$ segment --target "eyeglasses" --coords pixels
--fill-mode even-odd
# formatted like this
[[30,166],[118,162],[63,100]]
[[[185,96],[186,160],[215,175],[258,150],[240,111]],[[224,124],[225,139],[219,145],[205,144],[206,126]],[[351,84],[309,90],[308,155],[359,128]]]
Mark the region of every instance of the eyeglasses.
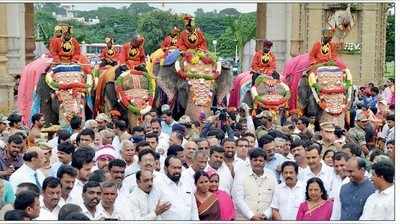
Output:
[[199,150],[208,150],[208,147],[199,147]]
[[239,148],[248,148],[250,146],[248,145],[238,145]]

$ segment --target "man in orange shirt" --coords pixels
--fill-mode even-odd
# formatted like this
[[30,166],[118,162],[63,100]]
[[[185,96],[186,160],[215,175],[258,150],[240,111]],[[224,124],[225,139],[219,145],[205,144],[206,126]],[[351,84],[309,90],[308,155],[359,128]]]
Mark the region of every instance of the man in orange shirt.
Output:
[[119,56],[119,52],[118,48],[113,45],[114,43],[114,39],[110,36],[109,36],[105,38],[105,42],[107,45],[106,47],[102,49],[100,56],[101,61],[100,67],[102,67],[108,65],[114,66],[117,65],[118,58]]
[[277,70],[276,69],[276,59],[275,55],[271,52],[271,48],[274,44],[272,42],[268,40],[264,40],[263,45],[263,50],[257,51],[254,56],[252,62],[251,69],[255,72],[271,75],[273,71]]
[[136,69],[134,68],[145,63],[145,51],[143,46],[144,44],[144,39],[143,37],[139,35],[135,35],[132,39],[130,43],[127,43],[122,46],[121,52],[119,55],[119,64],[123,65],[127,65],[129,69]]
[[309,54],[310,60],[310,66],[312,66],[323,63],[326,63],[330,61],[335,62],[338,67],[343,70],[346,69],[346,65],[345,65],[341,62],[337,60],[337,50],[339,49],[339,45],[336,45],[338,44],[332,42],[332,41],[334,30],[326,28],[322,30],[322,36],[321,41],[319,41],[315,42]]
[[176,47],[176,46],[178,39],[180,31],[180,29],[176,26],[175,25],[172,29],[170,34],[164,38],[164,39],[161,45],[161,48],[165,51],[171,48]]
[[207,42],[204,33],[197,28],[195,27],[194,18],[191,16],[185,16],[184,19],[185,27],[186,29],[182,32],[180,33],[179,38],[177,43],[177,47],[182,51],[185,51],[189,49],[208,51]]
[[71,36],[71,26],[67,25],[63,25],[61,26],[62,32],[62,34],[60,38],[53,38],[51,41],[49,49],[50,54],[53,58],[53,62],[56,63],[67,63],[65,64],[73,63],[77,63],[80,59],[81,55],[80,51],[80,47],[79,43],[75,38]]

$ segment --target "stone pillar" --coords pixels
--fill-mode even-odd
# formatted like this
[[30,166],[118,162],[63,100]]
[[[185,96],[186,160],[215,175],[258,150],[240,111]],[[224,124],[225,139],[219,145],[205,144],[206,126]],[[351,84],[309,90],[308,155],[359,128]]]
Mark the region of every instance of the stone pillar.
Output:
[[0,4],[0,113],[8,114],[10,109],[13,105],[13,81],[11,77],[8,73],[8,59],[7,55],[8,51],[8,43],[7,20],[7,4]]
[[[8,74],[14,77],[19,74],[20,74],[22,70],[25,65],[25,37],[24,35],[25,31],[25,27],[24,4],[7,4],[7,17],[12,19],[8,19],[7,22],[8,47],[8,55],[7,53],[8,61]],[[20,26],[16,26],[15,24],[20,24]]]
[[256,26],[256,50],[262,49],[261,48],[261,40],[265,39],[267,34],[267,4],[265,3],[257,3],[257,7]]
[[382,81],[383,77],[384,67],[384,55],[385,33],[384,34],[386,23],[384,19],[386,17],[381,15],[383,14],[384,4],[378,3],[372,3],[370,4],[362,4],[362,11],[361,15],[362,19],[361,30],[362,35],[361,38],[361,67],[360,76],[358,81],[363,84],[371,82],[378,82]]
[[289,59],[291,44],[291,37],[292,27],[291,14],[292,8],[291,4],[283,3],[269,3],[267,6],[267,39],[272,41],[273,43],[272,51],[275,55],[277,60],[277,70],[280,74],[283,70],[283,66],[286,60]]
[[34,7],[33,3],[24,3],[25,7],[25,58],[26,64],[27,64],[33,61],[34,59],[35,41],[34,32]]

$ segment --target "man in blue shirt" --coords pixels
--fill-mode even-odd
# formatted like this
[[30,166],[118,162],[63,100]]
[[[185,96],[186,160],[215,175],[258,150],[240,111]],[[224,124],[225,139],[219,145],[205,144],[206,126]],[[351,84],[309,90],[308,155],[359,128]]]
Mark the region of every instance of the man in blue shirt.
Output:
[[346,165],[346,169],[350,178],[350,182],[342,186],[340,192],[341,212],[340,219],[341,221],[358,220],[362,214],[365,202],[369,196],[375,192],[375,188],[372,182],[365,175],[367,165],[365,160],[359,157],[349,159]]

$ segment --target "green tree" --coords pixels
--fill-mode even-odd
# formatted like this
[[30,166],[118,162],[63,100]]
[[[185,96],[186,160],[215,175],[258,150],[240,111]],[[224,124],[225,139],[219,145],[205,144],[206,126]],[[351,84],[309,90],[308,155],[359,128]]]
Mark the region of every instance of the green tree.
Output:
[[51,12],[48,12],[39,10],[35,13],[34,17],[35,21],[35,29],[39,32],[35,32],[37,40],[42,41],[46,44],[48,43],[49,39],[53,36],[54,30],[54,28],[57,23],[56,19],[52,16]]
[[138,32],[145,37],[145,48],[147,53],[149,54],[159,48],[161,43],[163,39],[170,31],[173,26],[178,25],[182,22],[180,17],[176,14],[172,14],[169,12],[158,10],[145,13],[138,18]]
[[394,15],[389,15],[387,16],[386,33],[386,62],[389,62],[394,61],[395,55],[395,15],[393,14]]

